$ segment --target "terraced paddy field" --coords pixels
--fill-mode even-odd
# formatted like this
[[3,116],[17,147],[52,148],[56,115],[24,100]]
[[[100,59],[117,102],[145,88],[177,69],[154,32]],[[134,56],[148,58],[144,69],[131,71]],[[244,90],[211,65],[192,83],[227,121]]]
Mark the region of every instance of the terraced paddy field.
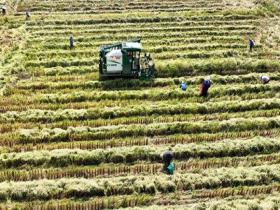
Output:
[[[0,88],[1,92],[0,107],[0,203],[2,209],[132,209],[280,209],[280,203],[280,37],[279,0],[244,0],[240,1],[218,0],[129,0],[93,0],[29,0],[1,1],[8,6],[8,15],[0,17]],[[137,38],[141,38],[145,51],[151,53],[155,61],[158,78],[149,81],[135,80],[124,80],[98,81],[99,45]],[[173,177],[162,173],[161,153],[170,147],[173,149],[176,169]],[[200,80],[210,74],[214,83],[207,98],[200,97],[198,87]],[[248,48],[248,34],[257,44],[251,53]],[[265,74],[271,78],[271,82],[265,86],[258,79]],[[72,33],[75,39],[75,48],[69,51],[68,40]],[[188,83],[188,89],[185,93],[178,87],[182,80]],[[31,19],[25,20],[25,9],[31,9]]]

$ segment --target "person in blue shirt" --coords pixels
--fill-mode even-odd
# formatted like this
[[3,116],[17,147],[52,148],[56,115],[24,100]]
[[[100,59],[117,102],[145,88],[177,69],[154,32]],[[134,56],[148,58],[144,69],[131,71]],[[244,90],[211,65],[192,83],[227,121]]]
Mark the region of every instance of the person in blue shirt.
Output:
[[185,82],[182,82],[180,86],[180,88],[184,91],[186,91],[188,86],[187,85]]

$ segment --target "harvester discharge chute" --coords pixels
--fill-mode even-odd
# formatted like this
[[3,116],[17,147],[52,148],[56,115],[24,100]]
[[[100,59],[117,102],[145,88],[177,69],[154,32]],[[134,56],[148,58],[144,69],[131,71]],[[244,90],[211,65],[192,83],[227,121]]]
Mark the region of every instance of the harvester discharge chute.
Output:
[[155,71],[153,59],[149,56],[151,55],[145,53],[143,57],[141,57],[142,46],[140,40],[141,39],[120,43],[118,44],[102,46],[100,50],[99,72],[101,80],[113,78],[130,78],[149,79],[155,77]]

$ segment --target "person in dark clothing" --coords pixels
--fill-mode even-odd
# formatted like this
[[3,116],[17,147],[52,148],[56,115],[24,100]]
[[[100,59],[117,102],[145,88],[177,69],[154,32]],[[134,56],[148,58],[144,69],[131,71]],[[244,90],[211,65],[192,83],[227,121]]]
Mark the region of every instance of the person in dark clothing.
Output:
[[69,39],[69,45],[70,49],[74,48],[74,38],[72,34]]
[[249,48],[250,52],[251,52],[255,45],[254,41],[250,38],[249,39]]
[[27,9],[25,13],[26,15],[26,20],[28,20],[29,19],[31,15],[30,16],[30,11],[28,10]]
[[169,150],[165,151],[162,155],[163,167],[163,171],[167,173],[168,174],[173,174],[174,170],[174,164],[172,162],[173,158],[173,154],[170,148]]
[[208,91],[211,86],[212,82],[211,82],[210,78],[208,79],[202,79],[200,86],[200,96],[202,96],[207,97],[208,95]]
[[2,6],[1,9],[2,14],[3,16],[6,15],[7,11],[7,10],[6,6]]

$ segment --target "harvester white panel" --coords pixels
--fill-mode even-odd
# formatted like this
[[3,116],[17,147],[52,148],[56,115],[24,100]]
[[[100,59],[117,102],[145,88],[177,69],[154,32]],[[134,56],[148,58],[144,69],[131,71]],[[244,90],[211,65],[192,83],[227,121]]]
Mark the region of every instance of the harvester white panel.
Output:
[[110,73],[121,73],[123,69],[123,56],[121,50],[113,50],[108,53],[107,53],[106,57],[107,63],[107,72]]
[[127,43],[123,43],[123,49],[135,49],[142,50],[142,48],[143,48],[141,43],[135,42],[125,42]]

